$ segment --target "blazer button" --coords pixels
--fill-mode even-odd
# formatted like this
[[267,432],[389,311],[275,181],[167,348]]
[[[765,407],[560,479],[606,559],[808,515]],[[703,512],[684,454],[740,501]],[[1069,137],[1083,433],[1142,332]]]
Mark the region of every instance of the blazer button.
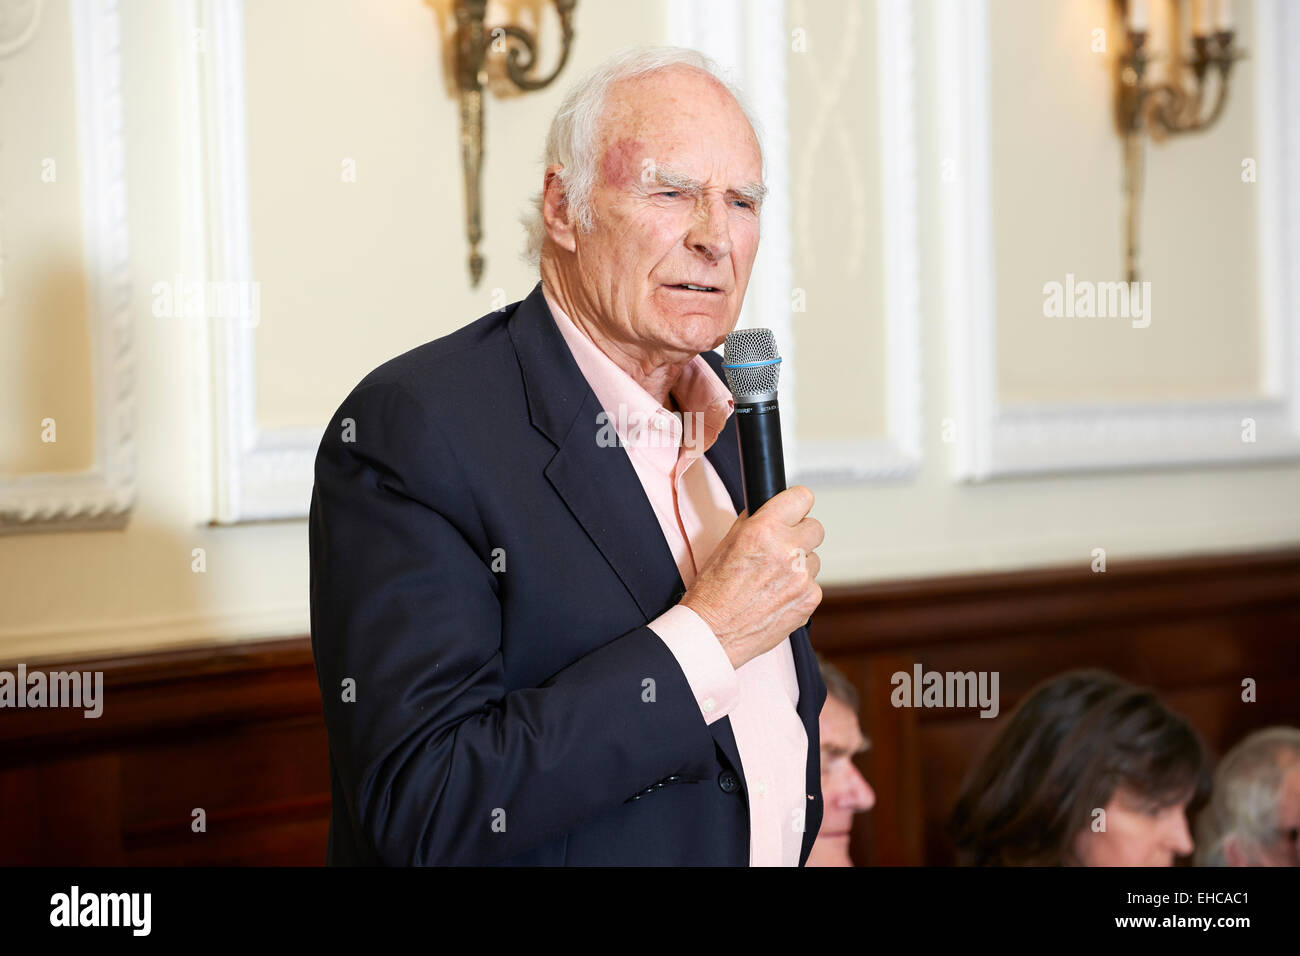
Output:
[[728,770],[721,772],[717,780],[721,790],[727,793],[732,793],[737,791],[740,785],[738,777],[734,772]]

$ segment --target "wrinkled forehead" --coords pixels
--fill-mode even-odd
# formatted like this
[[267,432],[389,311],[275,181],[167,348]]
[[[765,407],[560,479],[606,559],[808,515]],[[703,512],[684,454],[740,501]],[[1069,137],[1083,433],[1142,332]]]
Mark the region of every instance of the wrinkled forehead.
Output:
[[640,178],[648,167],[665,166],[705,179],[722,174],[749,181],[761,179],[761,156],[757,138],[736,101],[721,83],[706,73],[692,69],[677,69],[621,81],[610,88],[596,141],[596,154],[602,178],[609,185],[624,186]]

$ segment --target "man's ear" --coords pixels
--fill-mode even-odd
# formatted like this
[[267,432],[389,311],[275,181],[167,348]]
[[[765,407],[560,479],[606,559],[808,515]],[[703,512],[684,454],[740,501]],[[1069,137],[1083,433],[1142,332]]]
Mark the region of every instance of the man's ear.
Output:
[[546,168],[543,192],[543,215],[546,232],[552,241],[559,247],[571,252],[576,251],[576,223],[573,221],[564,183],[559,173],[564,167],[560,164],[552,164]]

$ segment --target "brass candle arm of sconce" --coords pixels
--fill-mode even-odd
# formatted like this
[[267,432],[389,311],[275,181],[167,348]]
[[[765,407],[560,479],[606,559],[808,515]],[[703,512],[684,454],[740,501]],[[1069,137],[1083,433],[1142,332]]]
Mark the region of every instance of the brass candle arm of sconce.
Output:
[[[1116,61],[1116,118],[1124,149],[1125,233],[1126,237],[1125,264],[1127,281],[1136,283],[1138,272],[1137,216],[1141,198],[1144,169],[1143,135],[1149,135],[1154,142],[1161,143],[1171,136],[1208,129],[1219,119],[1226,105],[1232,64],[1246,55],[1233,49],[1234,32],[1223,30],[1193,37],[1193,57],[1185,64],[1175,57],[1173,73],[1159,84],[1143,84],[1151,59],[1146,50],[1147,31],[1126,30],[1127,46]],[[1208,112],[1204,112],[1205,88],[1212,67],[1219,78],[1213,104]],[[1191,71],[1196,84],[1190,92],[1184,85],[1181,74],[1183,66]],[[1121,17],[1127,14],[1126,4],[1120,2]],[[1171,44],[1179,44],[1182,38],[1172,35]]]
[[578,0],[553,0],[560,22],[563,45],[557,64],[549,75],[539,78],[528,77],[538,61],[536,37],[524,29],[511,25],[487,29],[484,23],[487,0],[457,0],[455,10],[457,27],[455,72],[460,110],[460,146],[466,193],[466,233],[469,246],[468,266],[472,286],[477,287],[482,276],[484,261],[478,247],[482,240],[481,197],[483,153],[484,99],[483,75],[490,50],[497,41],[506,42],[506,72],[510,82],[523,92],[539,90],[553,82],[567,63],[573,39],[572,14]]

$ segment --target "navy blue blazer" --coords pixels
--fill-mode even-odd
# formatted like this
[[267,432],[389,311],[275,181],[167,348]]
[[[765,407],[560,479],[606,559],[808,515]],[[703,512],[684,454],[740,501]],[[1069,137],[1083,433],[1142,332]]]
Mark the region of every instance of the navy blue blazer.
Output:
[[[706,725],[679,664],[647,623],[678,602],[685,589],[674,559],[624,448],[597,443],[599,405],[554,322],[538,284],[528,297],[381,365],[362,380],[337,410],[318,448],[309,523],[312,645],[328,730],[333,804],[327,859],[329,864],[747,865],[749,849],[748,792],[729,718]],[[805,627],[790,635],[800,692],[797,711],[807,730],[806,813],[800,864],[805,862],[822,817],[818,716],[826,694]],[[734,415],[707,454],[740,511],[744,509]],[[720,357],[702,353],[721,379]]]

